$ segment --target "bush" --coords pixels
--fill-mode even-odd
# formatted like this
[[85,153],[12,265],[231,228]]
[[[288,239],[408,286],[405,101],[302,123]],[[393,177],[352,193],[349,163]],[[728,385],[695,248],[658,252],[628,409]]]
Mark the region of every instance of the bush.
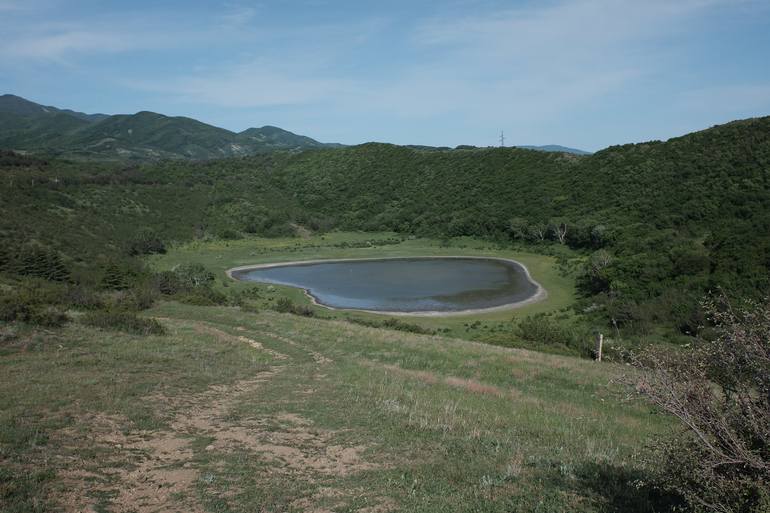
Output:
[[123,263],[113,261],[109,261],[105,266],[101,281],[100,283],[103,288],[109,290],[124,290],[129,288],[131,283],[135,276],[133,270]]
[[527,341],[536,343],[543,346],[563,346],[584,357],[591,357],[593,353],[593,335],[589,330],[560,324],[544,314],[538,314],[521,319],[517,327],[517,335]]
[[25,282],[16,290],[0,293],[0,321],[11,322],[18,321],[46,327],[59,327],[66,323],[69,319],[61,307],[62,297],[61,291],[55,288],[47,287],[43,281],[35,281]]
[[12,342],[16,340],[19,336],[18,329],[13,325],[6,325],[4,326],[0,326],[0,344],[5,343]]
[[59,308],[49,305],[44,306],[31,309],[27,318],[26,321],[30,324],[47,327],[60,327],[70,321],[69,316]]
[[130,310],[138,310],[136,311],[146,310],[152,307],[157,297],[157,292],[155,288],[145,283],[141,283],[128,290],[121,300],[120,305],[124,308]]
[[3,257],[6,261],[4,265],[8,270],[18,275],[41,278],[52,281],[58,281],[63,282],[69,280],[70,276],[70,272],[58,252],[36,244],[29,244],[21,247],[15,255],[10,257]]
[[154,279],[155,286],[161,294],[172,296],[187,289],[185,286],[179,276],[174,271],[163,271],[155,274]]
[[107,311],[102,310],[87,313],[80,318],[80,322],[85,325],[111,331],[117,331],[141,336],[154,335],[162,335],[166,334],[166,329],[155,319],[138,317],[135,313],[120,311]]
[[[227,296],[213,289],[212,285],[215,280],[215,275],[201,264],[194,263],[176,266],[173,270],[156,273],[153,277],[153,289],[164,295],[171,296],[181,302],[201,306],[222,305],[228,302]],[[145,294],[144,299],[149,300],[151,295]]]
[[65,294],[65,301],[71,306],[78,309],[87,310],[93,310],[101,308],[104,306],[102,299],[93,289],[80,285],[69,286]]
[[228,299],[226,295],[209,287],[199,287],[174,295],[175,299],[183,303],[199,306],[207,306],[224,305],[228,303]]
[[219,233],[219,238],[223,240],[238,240],[242,238],[241,234],[236,231],[232,229],[225,229]]
[[277,312],[286,313],[308,317],[315,317],[315,312],[310,308],[303,305],[296,305],[294,302],[287,298],[282,297],[277,300],[274,308]]
[[390,329],[418,334],[433,335],[437,333],[433,330],[429,329],[416,324],[407,323],[395,318],[389,318],[381,322],[370,320],[351,318],[347,318],[347,321],[352,323],[375,328]]
[[130,256],[156,254],[162,254],[166,253],[166,248],[163,242],[153,230],[149,229],[142,229],[135,235],[133,239],[129,241],[127,251]]
[[770,512],[770,301],[760,304],[749,303],[742,309],[734,309],[723,299],[709,299],[703,305],[713,324],[712,330],[703,332],[694,345],[685,351],[673,354],[651,350],[634,357],[633,362],[641,371],[640,375],[626,379],[641,395],[678,419],[683,429],[676,436],[661,443],[664,465],[662,478],[671,488],[684,496],[694,511]]
[[196,287],[209,286],[215,279],[214,274],[199,263],[178,265],[173,271],[176,276],[183,287],[196,288]]

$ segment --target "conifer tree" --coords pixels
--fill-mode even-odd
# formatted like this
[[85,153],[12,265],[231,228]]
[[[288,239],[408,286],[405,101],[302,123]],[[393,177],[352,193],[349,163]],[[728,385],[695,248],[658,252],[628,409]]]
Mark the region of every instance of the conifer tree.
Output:
[[7,241],[0,241],[0,272],[10,272],[13,265],[14,256],[14,252],[9,242]]
[[129,272],[127,271],[115,262],[109,262],[106,267],[101,282],[101,286],[106,289],[113,290],[124,290],[129,288]]
[[49,249],[46,253],[44,278],[54,281],[67,281],[70,277],[70,273],[68,269],[57,252]]

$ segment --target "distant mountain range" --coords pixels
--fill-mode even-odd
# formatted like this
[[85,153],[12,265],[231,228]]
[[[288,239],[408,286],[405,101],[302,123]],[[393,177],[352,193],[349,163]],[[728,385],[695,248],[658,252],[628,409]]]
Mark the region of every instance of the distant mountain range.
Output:
[[338,147],[338,144],[328,144],[272,126],[252,128],[237,133],[184,117],[172,117],[145,111],[130,115],[89,114],[38,104],[15,95],[0,95],[0,148],[83,158],[152,160],[163,159],[188,159],[205,160],[217,158],[252,155],[276,150],[304,150],[313,148]]
[[[516,145],[512,148],[528,149],[537,151],[559,153],[568,153],[576,155],[589,155],[593,153],[582,150],[556,145],[535,146],[521,145]],[[452,148],[444,146],[438,147],[419,145],[406,145],[407,148],[425,151],[450,151]],[[472,145],[457,145],[454,149],[459,150],[475,150],[482,149],[484,148]],[[491,148],[491,146],[486,148]]]
[[[90,114],[39,104],[11,94],[0,95],[0,148],[74,158],[121,160],[189,159],[200,160],[253,155],[277,150],[300,150],[341,147],[341,144],[328,144],[272,126],[250,128],[238,133],[214,126],[186,117],[171,117],[147,111],[129,115]],[[586,156],[589,152],[557,145],[542,146],[517,146],[522,148],[548,152],[563,152]],[[431,150],[451,150],[447,147],[409,146],[414,149]],[[476,148],[472,146],[459,146],[458,149]]]
[[554,152],[569,153],[579,155],[589,155],[592,153],[583,150],[556,145],[533,146],[527,145],[518,145],[515,147],[526,149],[548,152]]

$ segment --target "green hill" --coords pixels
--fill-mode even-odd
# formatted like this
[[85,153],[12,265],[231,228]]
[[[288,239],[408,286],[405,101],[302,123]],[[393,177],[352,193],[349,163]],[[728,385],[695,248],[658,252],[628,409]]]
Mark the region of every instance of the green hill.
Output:
[[588,155],[591,153],[586,151],[578,149],[563,146],[559,145],[544,145],[540,146],[522,145],[517,145],[518,148],[535,150],[549,152],[556,152],[569,153],[579,155]]
[[8,94],[0,95],[0,112],[14,114],[27,117],[38,116],[43,116],[49,114],[63,113],[73,117],[87,121],[94,122],[104,119],[109,116],[102,114],[88,114],[67,109],[60,109],[50,106],[44,106],[14,95]]
[[[294,234],[297,226],[316,231],[339,229],[397,233],[442,239],[468,236],[556,255],[569,246],[577,256],[563,262],[578,282],[582,298],[575,308],[580,315],[602,320],[611,329],[636,336],[694,333],[704,321],[698,303],[705,293],[721,288],[734,297],[760,297],[770,288],[770,117],[738,121],[670,140],[611,147],[586,157],[512,148],[425,150],[373,143],[347,148],[275,153],[198,163],[180,160],[132,168],[120,165],[27,161],[9,153],[3,173],[3,197],[10,198],[0,206],[0,235],[16,244],[31,239],[62,251],[75,262],[120,252],[140,228],[150,227],[166,240],[187,240],[198,237],[284,236]],[[128,139],[142,142],[133,148],[175,148],[194,158],[203,158],[226,140],[227,132],[187,119],[142,113],[132,116],[116,116],[75,130],[92,144],[118,152]],[[168,127],[187,127],[181,133]],[[208,137],[198,137],[206,127]]]
[[294,134],[276,127],[252,128],[238,134],[185,117],[171,117],[145,111],[130,115],[87,114],[40,105],[13,95],[2,95],[0,99],[0,148],[28,151],[72,158],[124,160],[192,159],[199,160],[249,155],[273,150],[299,150],[326,146],[308,137]]
[[254,145],[261,145],[267,147],[278,149],[286,149],[287,145],[291,147],[300,148],[320,148],[328,146],[305,136],[297,135],[277,127],[271,126],[266,126],[259,128],[250,128],[238,134],[238,141],[245,146]]
[[[683,433],[662,410],[631,401],[617,379],[647,384],[618,349],[654,342],[660,359],[688,350],[665,347],[665,342],[690,342],[709,351],[709,358],[675,368],[692,370],[704,388],[680,388],[664,375],[663,393],[703,398],[707,410],[721,415],[726,382],[761,400],[766,311],[750,315],[726,334],[711,326],[698,301],[720,287],[735,301],[766,296],[770,279],[770,117],[738,121],[674,139],[612,147],[587,156],[513,148],[419,148],[370,143],[356,147],[264,152],[239,158],[189,160],[220,150],[230,133],[192,120],[147,113],[90,121],[61,112],[28,115],[17,101],[17,111],[6,113],[20,143],[105,156],[129,152],[141,162],[65,159],[0,150],[0,361],[0,455],[0,511],[48,511],[63,506],[104,511],[151,496],[154,507],[246,511],[261,503],[274,510],[443,511],[621,511],[635,513],[683,511],[683,499],[670,476],[681,474],[689,491],[697,465],[666,448]],[[309,302],[303,290],[228,280],[222,271],[237,265],[323,258],[389,256],[501,256],[521,260],[548,292],[547,300],[512,311],[444,318],[385,317],[365,312],[332,311]],[[745,511],[760,511],[767,479],[751,476],[724,482],[746,501]],[[700,391],[714,387],[710,374],[724,371],[714,360],[752,369],[740,377],[732,368],[720,375],[719,401]],[[588,361],[596,330],[607,335],[604,363]],[[756,340],[756,353],[708,349],[714,334],[739,349]],[[263,135],[248,131],[262,145],[285,134],[269,127]],[[761,419],[735,407],[735,418]],[[146,157],[179,156],[157,164]]]

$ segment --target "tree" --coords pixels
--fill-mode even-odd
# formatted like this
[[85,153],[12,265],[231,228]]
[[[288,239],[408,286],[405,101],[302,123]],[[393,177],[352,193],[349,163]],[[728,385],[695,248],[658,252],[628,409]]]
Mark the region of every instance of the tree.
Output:
[[116,262],[112,261],[106,265],[101,282],[103,288],[111,290],[124,290],[129,288],[130,284],[131,273]]
[[590,235],[591,243],[594,248],[599,248],[607,245],[610,240],[610,235],[609,231],[606,226],[600,224],[595,226],[591,230]]
[[69,279],[70,273],[68,269],[57,252],[51,249],[46,248],[37,244],[29,244],[21,247],[14,259],[8,262],[8,269],[17,274],[41,278],[53,281],[65,281]]
[[45,254],[44,261],[44,271],[43,278],[53,281],[59,281],[61,282],[69,280],[70,276],[69,270],[64,263],[58,253],[52,250],[48,250]]
[[529,225],[528,221],[526,219],[518,217],[510,219],[508,228],[512,238],[519,241],[524,241],[528,239],[530,234]]
[[545,241],[546,236],[548,232],[548,228],[544,223],[536,222],[531,224],[529,229],[530,231],[530,239],[533,241],[540,242]]
[[14,251],[11,247],[9,241],[3,240],[0,243],[0,272],[6,272],[10,271],[14,262]]
[[193,263],[178,266],[172,270],[183,284],[184,285],[193,288],[207,286],[216,279],[215,278],[214,274],[199,263]]
[[632,359],[642,373],[629,381],[642,396],[678,419],[683,429],[675,438],[664,443],[663,448],[666,463],[663,477],[669,485],[684,496],[695,511],[748,512],[770,512],[770,300],[760,304],[749,303],[742,309],[736,310],[723,298],[704,301],[703,308],[709,315],[714,326],[709,335],[700,337],[694,346],[681,354],[647,352]]
[[564,244],[566,239],[567,231],[567,225],[566,221],[562,220],[550,220],[548,228],[549,230],[559,242],[560,244]]
[[166,251],[165,245],[155,232],[148,228],[143,228],[138,231],[134,237],[129,243],[128,248],[128,253],[133,256],[139,255],[156,254],[164,254]]

